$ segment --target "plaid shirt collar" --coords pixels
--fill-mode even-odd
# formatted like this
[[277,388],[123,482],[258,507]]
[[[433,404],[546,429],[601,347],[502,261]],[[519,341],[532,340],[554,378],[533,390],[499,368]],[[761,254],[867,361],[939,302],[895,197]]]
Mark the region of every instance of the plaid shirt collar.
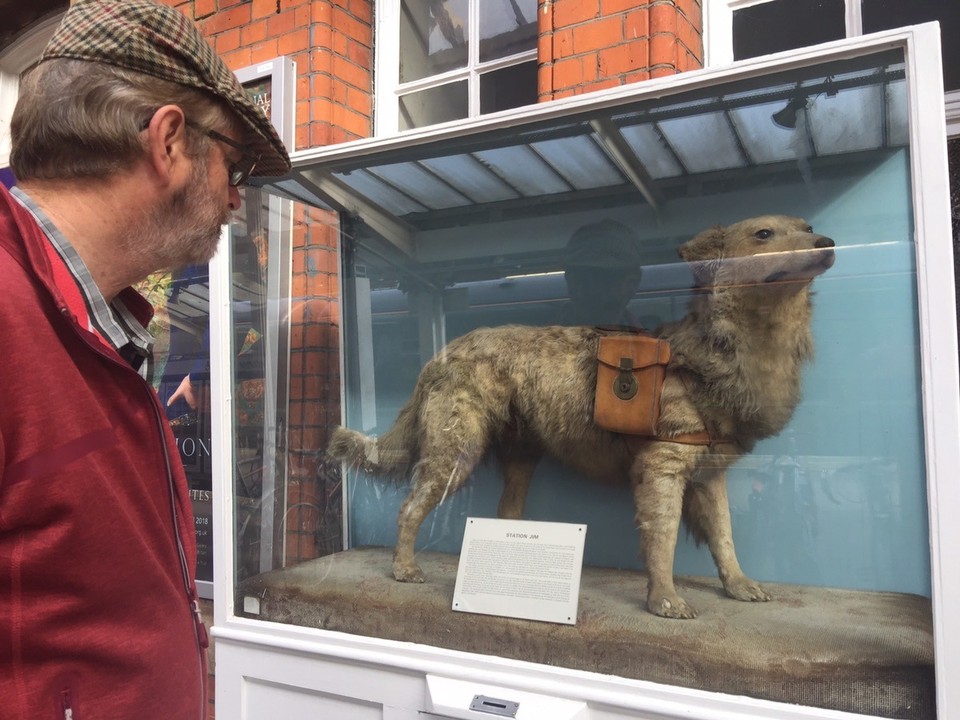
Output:
[[88,329],[98,334],[149,382],[153,371],[153,350],[154,338],[138,320],[119,296],[108,304],[92,278],[86,265],[64,235],[60,232],[49,218],[24,191],[15,186],[10,193],[34,218],[76,282],[85,303],[90,325]]

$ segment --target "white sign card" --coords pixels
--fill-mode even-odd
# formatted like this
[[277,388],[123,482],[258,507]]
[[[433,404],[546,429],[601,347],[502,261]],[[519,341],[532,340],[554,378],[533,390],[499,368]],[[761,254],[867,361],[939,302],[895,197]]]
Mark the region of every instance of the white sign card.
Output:
[[468,518],[461,550],[452,608],[458,611],[568,624],[576,624],[586,525],[562,523],[478,518]]

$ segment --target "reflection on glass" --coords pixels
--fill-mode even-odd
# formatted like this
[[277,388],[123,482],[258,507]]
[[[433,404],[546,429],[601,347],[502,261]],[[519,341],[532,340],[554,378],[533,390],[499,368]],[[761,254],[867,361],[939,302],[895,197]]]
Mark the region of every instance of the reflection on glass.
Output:
[[479,3],[480,63],[530,50],[536,47],[537,37],[537,0],[484,0]]
[[409,82],[466,66],[468,57],[467,53],[469,34],[468,0],[404,0],[401,4],[400,39],[400,82]]
[[406,130],[468,117],[468,92],[466,80],[447,84],[421,91],[403,95],[399,100],[400,130]]

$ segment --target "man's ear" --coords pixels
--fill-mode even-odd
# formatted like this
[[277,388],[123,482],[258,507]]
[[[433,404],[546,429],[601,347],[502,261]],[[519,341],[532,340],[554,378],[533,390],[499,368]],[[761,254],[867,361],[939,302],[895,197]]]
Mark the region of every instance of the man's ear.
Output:
[[716,226],[700,233],[678,248],[678,253],[683,260],[689,263],[697,284],[703,286],[710,285],[724,256],[725,227]]
[[181,108],[175,105],[166,105],[155,111],[146,128],[146,159],[161,183],[167,185],[175,180],[177,172],[183,170],[187,146],[186,119]]

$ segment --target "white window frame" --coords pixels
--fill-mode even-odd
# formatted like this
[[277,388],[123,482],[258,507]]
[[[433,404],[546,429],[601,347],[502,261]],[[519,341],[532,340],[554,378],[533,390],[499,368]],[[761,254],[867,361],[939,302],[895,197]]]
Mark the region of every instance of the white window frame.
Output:
[[479,26],[480,4],[483,0],[467,0],[469,17],[468,58],[465,67],[401,84],[399,77],[401,0],[385,0],[375,4],[376,19],[375,30],[375,134],[379,136],[398,134],[400,120],[399,105],[401,96],[463,80],[468,82],[468,118],[480,117],[480,76],[501,69],[537,59],[536,42],[531,50],[480,63],[479,56]]
[[59,13],[35,24],[28,29],[0,54],[0,167],[8,166],[11,147],[10,130],[10,123],[19,92],[19,79],[21,74],[37,61],[42,51],[60,23],[64,13]]
[[[772,0],[704,0],[704,47],[706,67],[717,67],[733,62],[733,13],[737,10],[774,1]],[[960,136],[960,89],[945,93],[945,102],[947,133],[948,137]],[[846,37],[850,38],[863,35],[861,0],[845,0]]]

